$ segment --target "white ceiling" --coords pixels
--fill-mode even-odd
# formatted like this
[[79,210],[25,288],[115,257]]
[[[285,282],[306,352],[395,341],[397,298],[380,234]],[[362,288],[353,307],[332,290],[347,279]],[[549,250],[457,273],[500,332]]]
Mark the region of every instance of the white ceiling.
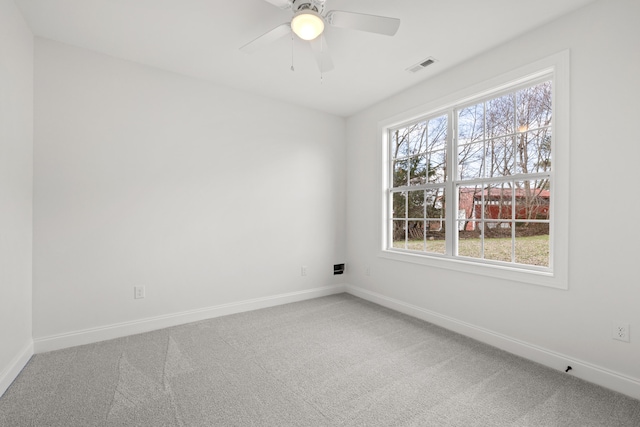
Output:
[[[330,27],[325,32],[335,68],[321,77],[309,46],[299,39],[294,41],[293,58],[296,71],[291,72],[292,38],[285,37],[251,55],[240,52],[238,48],[272,28],[291,19],[291,11],[281,10],[263,0],[15,0],[35,35],[171,71],[208,80],[243,90],[342,116],[348,116],[482,52],[595,0],[327,0],[325,10],[342,10],[401,18],[401,26],[394,37]],[[436,57],[437,63],[415,74],[404,70],[429,56]]]

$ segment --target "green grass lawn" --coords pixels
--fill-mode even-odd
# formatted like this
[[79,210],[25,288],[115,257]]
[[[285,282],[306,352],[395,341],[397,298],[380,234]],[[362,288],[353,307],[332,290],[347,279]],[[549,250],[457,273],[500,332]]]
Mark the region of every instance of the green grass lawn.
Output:
[[[541,235],[539,236],[516,237],[515,254],[515,262],[522,264],[542,266],[548,266],[549,254],[549,235]],[[484,259],[500,261],[511,262],[511,238],[486,238],[484,241]],[[426,249],[424,241],[416,240],[409,240],[406,249],[430,253],[434,253],[445,254],[445,242],[442,240],[436,240],[426,241]],[[464,256],[476,258],[481,258],[481,248],[480,239],[476,238],[460,239],[458,252],[460,256]],[[395,248],[404,248],[404,241],[397,241],[393,243]]]

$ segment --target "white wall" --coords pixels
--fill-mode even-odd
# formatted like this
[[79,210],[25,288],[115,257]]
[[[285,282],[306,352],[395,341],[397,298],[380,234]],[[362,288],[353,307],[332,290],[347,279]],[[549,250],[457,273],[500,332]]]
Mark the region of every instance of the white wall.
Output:
[[0,0],[0,396],[32,354],[31,326],[32,306],[31,302],[32,230],[32,167],[33,137],[33,37],[12,0]]
[[[333,277],[332,264],[344,261],[344,192],[345,119],[300,108],[51,41],[36,38],[35,63],[34,228],[34,337],[37,342],[74,332],[260,298],[308,290],[340,283],[341,276]],[[146,299],[133,300],[133,286],[146,285]],[[301,278],[301,265],[308,266],[308,275]]]
[[[636,127],[640,113],[640,25],[640,2],[633,0],[609,0],[598,2],[505,44],[350,118],[347,123],[347,261],[350,267],[349,283],[392,305],[393,298],[406,307],[410,304],[446,324],[460,326],[460,330],[475,330],[488,341],[494,333],[533,353],[537,351],[563,368],[562,359],[581,363],[573,374],[616,387],[598,376],[620,377],[619,390],[640,397],[640,291],[637,271],[640,230],[635,219],[640,209],[640,198],[636,195],[640,154],[640,140]],[[380,258],[378,248],[380,225],[376,222],[381,202],[378,123],[405,111],[566,49],[571,50],[570,234],[569,291],[504,281]],[[612,340],[612,320],[624,319],[631,323],[631,344]],[[366,265],[371,268],[371,277],[364,274]]]

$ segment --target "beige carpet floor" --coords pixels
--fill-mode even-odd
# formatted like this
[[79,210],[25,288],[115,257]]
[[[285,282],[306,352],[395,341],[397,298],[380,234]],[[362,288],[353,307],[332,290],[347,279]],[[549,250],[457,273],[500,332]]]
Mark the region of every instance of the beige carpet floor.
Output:
[[342,294],[229,316],[34,356],[0,401],[0,425],[9,427],[32,426],[150,426],[563,426],[640,426],[640,402],[539,365],[430,324],[386,309],[346,294]]

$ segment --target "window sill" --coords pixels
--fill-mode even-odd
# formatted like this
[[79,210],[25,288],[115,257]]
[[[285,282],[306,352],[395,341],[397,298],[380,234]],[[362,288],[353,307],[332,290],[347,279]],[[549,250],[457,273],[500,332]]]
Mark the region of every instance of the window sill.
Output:
[[450,270],[500,279],[510,281],[533,285],[543,286],[563,290],[568,290],[568,281],[565,275],[543,271],[538,271],[522,268],[497,265],[492,265],[435,255],[426,255],[396,250],[383,250],[379,252],[379,257],[402,262],[408,262],[425,266]]

